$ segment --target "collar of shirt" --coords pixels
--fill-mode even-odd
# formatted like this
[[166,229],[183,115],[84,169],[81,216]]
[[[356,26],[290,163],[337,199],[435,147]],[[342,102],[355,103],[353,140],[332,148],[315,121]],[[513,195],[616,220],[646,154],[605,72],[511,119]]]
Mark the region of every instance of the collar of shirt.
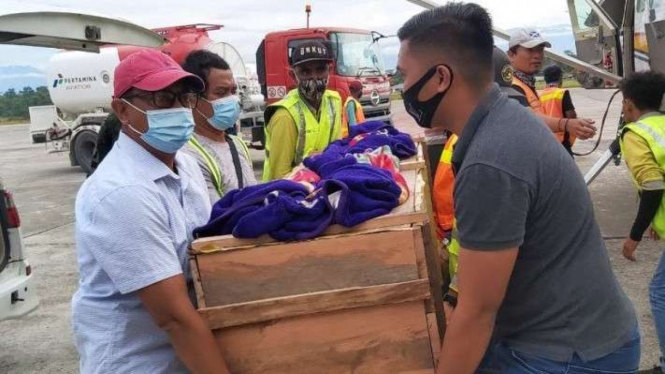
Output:
[[[117,146],[123,155],[130,159],[136,166],[141,169],[142,174],[151,180],[155,181],[165,177],[169,177],[179,181],[180,176],[177,174],[142,146],[121,131],[117,142]],[[181,166],[182,164],[181,155],[177,152],[175,160],[176,169],[181,173],[185,171]]]
[[654,112],[649,112],[642,115],[636,122],[639,122],[645,119],[656,116],[661,116],[664,114],[656,111],[652,111]]
[[[301,95],[300,90],[298,90],[298,94],[300,98],[300,99],[317,119],[318,121],[319,117],[319,109],[316,108],[314,107]],[[320,108],[321,104],[320,104],[319,108]]]
[[488,91],[470,116],[461,135],[459,138],[454,151],[452,162],[454,171],[458,172],[461,166],[469,146],[473,139],[478,129],[484,121],[490,110],[502,96],[501,92],[497,84],[493,84],[492,88]]
[[514,72],[514,76],[521,81],[526,84],[533,89],[535,89],[535,76],[526,74],[520,71],[516,70]]

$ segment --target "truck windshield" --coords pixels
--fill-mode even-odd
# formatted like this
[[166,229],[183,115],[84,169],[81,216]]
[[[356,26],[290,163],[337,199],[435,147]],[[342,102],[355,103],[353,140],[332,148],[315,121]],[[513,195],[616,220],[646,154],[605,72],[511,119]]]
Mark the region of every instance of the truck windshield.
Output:
[[384,63],[378,42],[374,44],[371,34],[351,33],[337,32],[330,35],[336,60],[337,70],[337,74],[344,76],[375,76],[384,74]]

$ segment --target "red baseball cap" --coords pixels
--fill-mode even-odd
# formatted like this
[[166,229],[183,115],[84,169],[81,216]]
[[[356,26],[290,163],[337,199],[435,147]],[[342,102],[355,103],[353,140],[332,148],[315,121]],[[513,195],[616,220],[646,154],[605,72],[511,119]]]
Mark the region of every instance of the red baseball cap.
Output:
[[362,91],[363,87],[363,85],[360,81],[356,80],[349,82],[349,89],[357,91]]
[[119,98],[133,87],[146,91],[152,92],[159,91],[167,87],[180,80],[185,80],[195,92],[199,92],[203,91],[205,86],[203,81],[197,76],[183,70],[172,58],[160,51],[151,49],[145,49],[134,53],[123,59],[115,69],[114,78],[114,97]]

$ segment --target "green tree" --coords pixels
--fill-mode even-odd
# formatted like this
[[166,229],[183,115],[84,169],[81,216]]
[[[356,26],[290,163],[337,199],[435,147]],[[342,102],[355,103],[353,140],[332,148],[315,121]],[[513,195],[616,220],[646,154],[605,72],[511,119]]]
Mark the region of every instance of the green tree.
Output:
[[19,93],[13,88],[8,90],[0,96],[0,119],[13,119],[11,120],[25,119],[29,118],[29,106],[51,105],[52,103],[46,87],[42,86],[35,89],[28,87],[24,87]]

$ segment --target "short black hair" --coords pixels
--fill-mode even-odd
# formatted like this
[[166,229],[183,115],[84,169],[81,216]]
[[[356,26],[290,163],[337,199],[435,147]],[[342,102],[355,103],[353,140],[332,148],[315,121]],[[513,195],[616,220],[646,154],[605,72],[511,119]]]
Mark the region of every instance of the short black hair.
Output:
[[230,66],[222,57],[217,54],[207,50],[196,50],[189,53],[186,58],[182,66],[183,69],[188,72],[197,76],[203,80],[207,88],[209,74],[211,69],[230,70]]
[[637,72],[622,80],[620,86],[621,91],[625,99],[630,99],[638,109],[643,111],[647,110],[658,111],[660,110],[663,98],[665,94],[665,75],[654,71]]
[[408,41],[410,46],[443,52],[448,56],[458,69],[460,74],[469,82],[476,85],[483,85],[493,81],[492,59],[494,42],[492,32],[492,20],[488,12],[481,6],[471,3],[453,2],[433,9],[424,11],[412,17],[398,30],[398,37],[400,41]]
[[554,83],[561,82],[562,80],[563,71],[562,70],[559,66],[555,65],[551,65],[544,69],[544,71],[543,71],[545,83],[549,84]]

